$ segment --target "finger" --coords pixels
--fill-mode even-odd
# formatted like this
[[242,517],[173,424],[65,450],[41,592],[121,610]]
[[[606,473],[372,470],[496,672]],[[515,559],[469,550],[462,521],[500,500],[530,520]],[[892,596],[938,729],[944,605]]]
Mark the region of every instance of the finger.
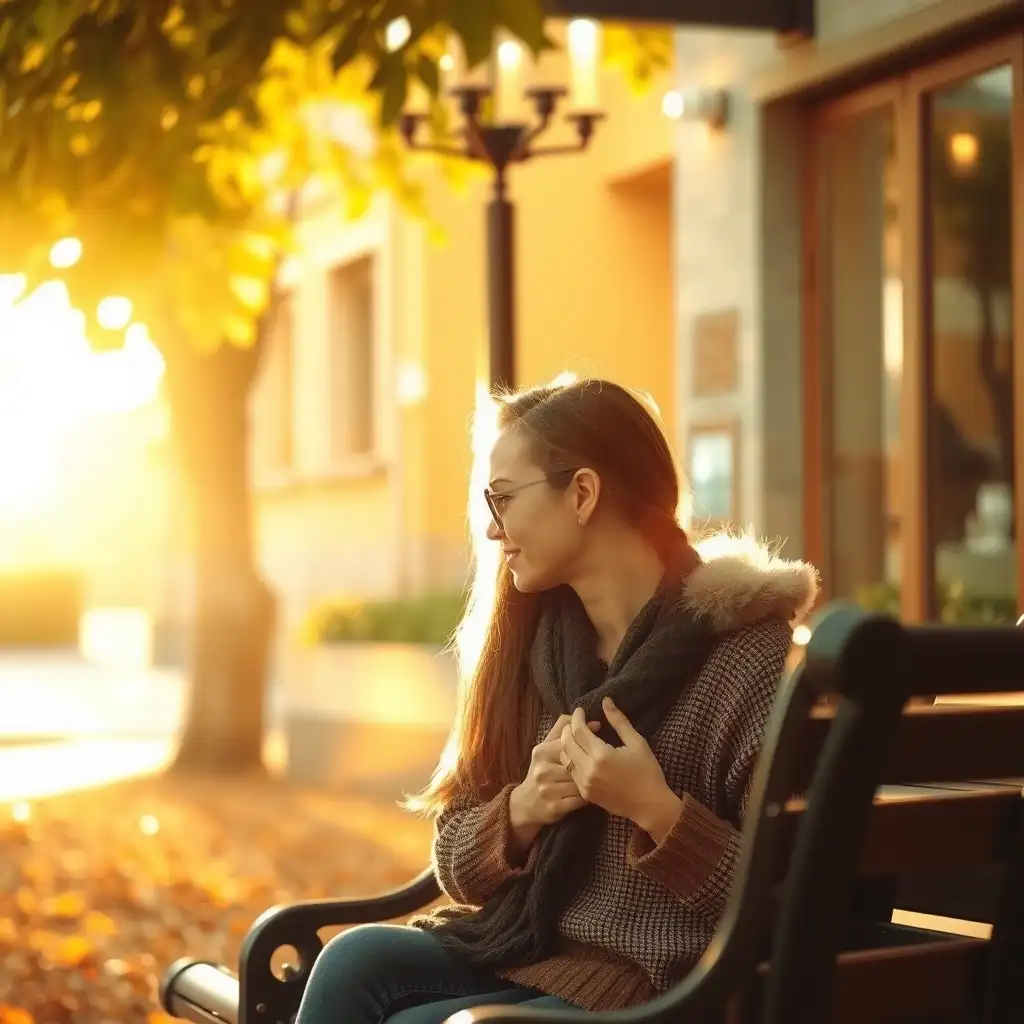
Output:
[[558,754],[550,761],[543,762],[537,769],[535,773],[536,781],[547,786],[557,783],[563,783],[567,780],[566,769],[566,764],[569,758],[563,751],[559,750]]
[[602,705],[609,723],[627,748],[637,749],[647,744],[644,737],[633,727],[628,718],[614,703],[611,697],[605,697]]
[[563,799],[578,799],[580,796],[579,789],[569,776],[563,771],[561,781],[557,783],[549,783],[545,786],[544,793],[545,797],[552,802],[556,802]]
[[556,807],[557,813],[563,815],[571,813],[587,805],[588,801],[579,795],[578,790],[575,795],[563,798],[557,803]]
[[533,760],[539,763],[537,771],[541,771],[544,765],[549,764],[561,766],[562,743],[561,737],[553,740],[539,744],[534,750],[533,755]]
[[578,744],[591,756],[595,756],[601,749],[607,746],[604,742],[595,735],[586,719],[583,709],[577,708],[572,717],[571,724],[571,731]]
[[543,742],[549,742],[559,738],[564,727],[571,722],[571,715],[564,714],[559,716]]
[[592,758],[579,743],[571,726],[567,726],[563,731],[561,739],[561,762],[564,766],[570,761],[578,767],[588,764]]

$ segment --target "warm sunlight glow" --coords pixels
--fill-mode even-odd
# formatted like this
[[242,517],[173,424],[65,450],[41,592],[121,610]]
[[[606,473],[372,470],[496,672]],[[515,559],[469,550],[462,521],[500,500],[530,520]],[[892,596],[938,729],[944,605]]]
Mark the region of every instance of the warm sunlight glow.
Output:
[[389,52],[395,52],[405,45],[411,37],[411,26],[409,20],[403,16],[391,21],[387,26],[385,32],[385,46]]
[[152,618],[144,608],[122,607],[100,607],[86,609],[81,615],[79,625],[79,651],[89,664],[117,671],[143,671],[152,665],[154,643]]
[[487,540],[485,534],[491,518],[483,493],[490,478],[490,453],[499,435],[498,422],[498,404],[491,396],[486,385],[478,382],[476,392],[476,401],[471,430],[472,467],[470,477],[469,524],[472,535],[475,555],[494,553],[493,563],[496,571],[499,562],[497,545]]
[[42,799],[65,793],[96,788],[129,779],[155,774],[165,769],[172,759],[174,752],[169,742],[163,739],[117,740],[76,740],[58,745],[47,744],[17,747],[0,751],[0,802],[11,801],[15,807],[31,808],[26,799]]
[[24,274],[0,274],[0,314],[5,307],[10,307],[21,298],[26,287],[26,278]]
[[148,814],[140,817],[139,822],[139,829],[142,834],[148,836],[154,836],[158,834],[160,830],[160,824],[158,819],[154,815]]
[[155,399],[164,370],[163,361],[141,323],[128,329],[124,349],[96,354],[89,347],[84,316],[70,305],[67,289],[61,282],[47,281],[18,300],[19,289],[9,275],[0,289],[0,519],[29,521],[43,503],[54,496],[59,475],[61,442],[87,416],[133,410]]
[[411,407],[421,403],[427,398],[428,388],[426,373],[422,365],[417,362],[405,361],[400,364],[397,371],[396,394],[399,404],[404,407]]
[[800,624],[793,629],[793,643],[798,646],[806,646],[810,639],[812,634],[811,628],[804,624]]
[[112,296],[101,301],[97,308],[97,320],[100,326],[107,330],[115,331],[124,329],[131,321],[133,310],[131,301],[123,296]]
[[73,236],[59,240],[52,246],[49,257],[52,266],[59,269],[66,269],[72,267],[80,260],[83,249],[81,241]]
[[1017,621],[1017,626],[1024,626],[1024,615],[1022,615]]
[[498,435],[498,405],[483,382],[477,382],[476,401],[471,428],[471,453],[470,490],[467,510],[473,563],[473,583],[466,617],[457,634],[457,648],[460,676],[464,682],[471,675],[480,655],[494,597],[494,589],[501,561],[500,546],[486,537],[491,518],[483,493],[490,479],[490,454]]

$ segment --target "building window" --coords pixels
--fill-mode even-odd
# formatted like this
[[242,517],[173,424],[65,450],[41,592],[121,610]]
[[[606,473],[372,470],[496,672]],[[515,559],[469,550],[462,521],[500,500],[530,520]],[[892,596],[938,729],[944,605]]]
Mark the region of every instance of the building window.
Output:
[[294,428],[293,299],[291,293],[281,293],[275,299],[268,316],[267,333],[258,383],[255,392],[255,413],[253,427],[256,471],[261,475],[271,475],[293,468],[295,457]]
[[698,527],[707,530],[729,528],[738,518],[736,492],[738,455],[736,449],[738,431],[734,423],[721,426],[695,426],[690,430],[688,480],[691,491],[693,521]]
[[353,456],[372,454],[376,450],[375,356],[376,324],[374,294],[375,260],[373,256],[366,256],[334,267],[330,273],[329,296],[329,452],[332,461],[342,461]]

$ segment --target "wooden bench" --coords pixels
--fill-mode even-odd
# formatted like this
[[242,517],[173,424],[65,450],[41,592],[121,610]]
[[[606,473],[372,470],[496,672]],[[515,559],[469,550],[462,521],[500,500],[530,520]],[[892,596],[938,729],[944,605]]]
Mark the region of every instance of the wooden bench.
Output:
[[[910,627],[840,606],[826,613],[814,630],[803,665],[783,680],[766,735],[744,828],[744,846],[729,902],[709,951],[676,987],[643,1006],[616,1013],[540,1012],[513,1006],[482,1007],[460,1014],[460,1024],[516,1022],[578,1024],[724,1021],[728,1024],[884,1024],[1021,1023],[1024,1008],[1024,708],[915,705],[914,696],[1016,691],[1024,680],[1024,630]],[[244,943],[238,977],[220,966],[179,960],[165,975],[161,998],[168,1013],[197,1022],[226,1021],[230,1024],[287,1024],[295,1014],[309,969],[321,949],[320,928],[403,918],[439,897],[436,881],[428,870],[402,890],[371,899],[311,901],[268,911],[255,922]],[[991,925],[990,935],[961,935],[891,921],[895,908]],[[299,964],[280,978],[271,971],[271,956],[283,945],[297,949]]]

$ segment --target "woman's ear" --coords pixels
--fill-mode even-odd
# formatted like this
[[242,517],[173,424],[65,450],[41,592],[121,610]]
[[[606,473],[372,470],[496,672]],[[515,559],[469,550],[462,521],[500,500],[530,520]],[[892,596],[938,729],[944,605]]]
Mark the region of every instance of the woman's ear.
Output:
[[598,474],[589,468],[582,468],[576,472],[570,488],[570,493],[573,504],[573,512],[580,524],[585,525],[594,514],[599,500],[601,483]]

